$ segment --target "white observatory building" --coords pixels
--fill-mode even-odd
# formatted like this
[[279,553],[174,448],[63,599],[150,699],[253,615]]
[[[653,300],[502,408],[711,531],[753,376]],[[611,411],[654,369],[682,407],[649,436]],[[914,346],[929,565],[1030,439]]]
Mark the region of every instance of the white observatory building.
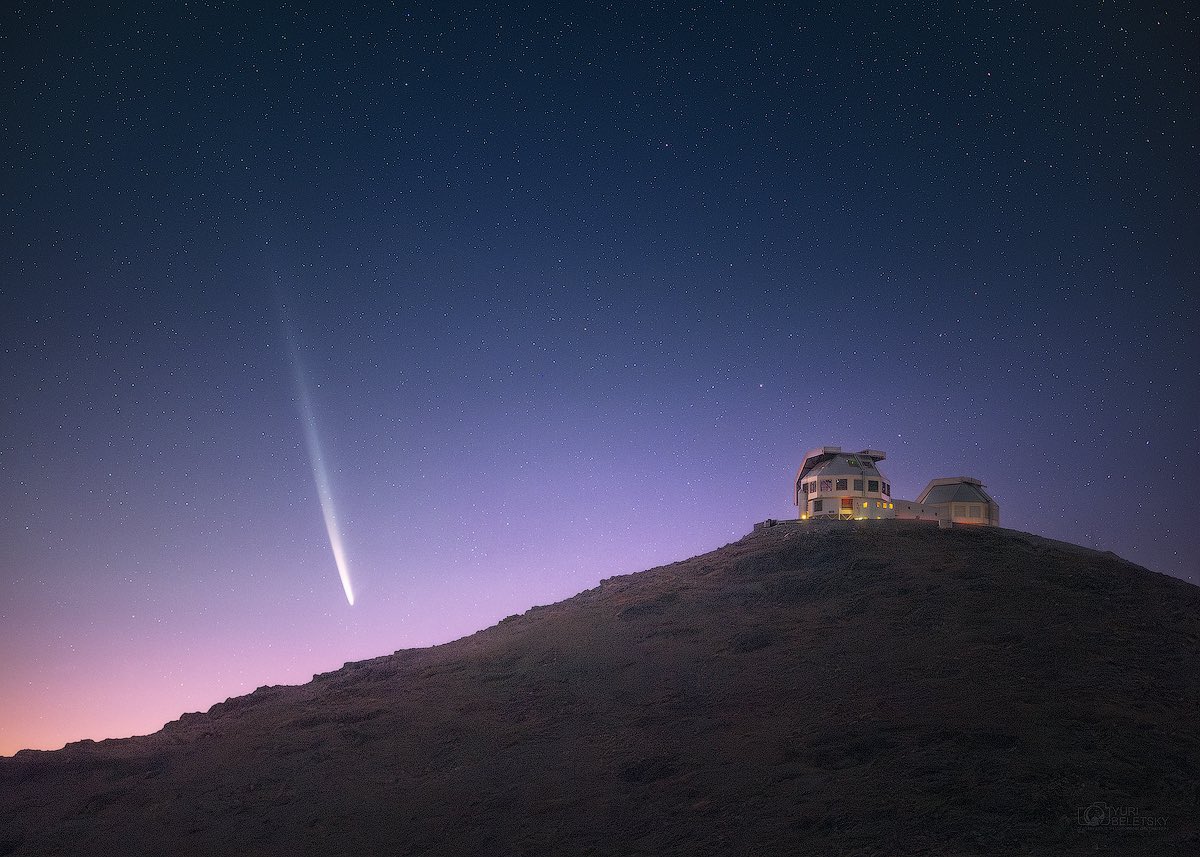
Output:
[[892,498],[890,482],[877,465],[887,457],[883,451],[867,449],[856,452],[845,452],[839,447],[824,446],[807,452],[796,478],[794,496],[800,520],[831,518],[844,520],[903,519],[936,521],[944,525],[963,524],[999,525],[999,505],[985,492],[981,480],[967,476],[933,479],[915,501]]

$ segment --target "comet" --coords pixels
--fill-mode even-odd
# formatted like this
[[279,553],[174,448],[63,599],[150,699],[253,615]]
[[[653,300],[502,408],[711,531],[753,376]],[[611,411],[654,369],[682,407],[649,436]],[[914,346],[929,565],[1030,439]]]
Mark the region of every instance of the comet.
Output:
[[305,444],[333,557],[348,604],[353,607],[355,600],[345,550],[329,477],[323,454],[307,380],[301,360],[293,328],[285,312],[281,312],[293,375],[297,402],[303,427]]

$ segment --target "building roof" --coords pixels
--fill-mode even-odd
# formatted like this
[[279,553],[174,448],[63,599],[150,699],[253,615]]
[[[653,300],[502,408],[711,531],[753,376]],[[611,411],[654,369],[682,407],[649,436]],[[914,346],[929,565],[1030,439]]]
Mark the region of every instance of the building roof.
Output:
[[932,505],[946,503],[992,503],[996,502],[983,489],[981,481],[972,477],[955,477],[932,480],[918,497],[916,503]]
[[807,475],[824,477],[850,475],[861,476],[866,473],[874,477],[879,473],[870,459],[841,455],[820,463],[812,467]]
[[883,451],[867,449],[856,452],[843,452],[841,448],[827,446],[813,449],[807,453],[797,476],[797,482],[810,475],[834,476],[841,475],[851,476],[877,475],[884,478],[875,467],[875,463],[887,458]]

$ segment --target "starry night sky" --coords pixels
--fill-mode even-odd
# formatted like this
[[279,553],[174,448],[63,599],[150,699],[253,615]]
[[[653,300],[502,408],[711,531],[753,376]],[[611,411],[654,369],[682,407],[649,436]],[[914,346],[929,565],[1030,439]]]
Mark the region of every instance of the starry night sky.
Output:
[[[154,731],[167,720],[266,684],[297,683],[349,661],[449,640],[621,574],[684,558],[741,537],[758,519],[794,516],[789,488],[809,447],[881,448],[896,496],[913,499],[931,477],[973,474],[998,498],[1004,525],[1110,551],[1155,570],[1200,583],[1198,312],[1200,253],[1196,6],[1181,3],[851,4],[819,11],[788,3],[379,4],[119,3],[112,7],[14,1],[0,13],[0,752]],[[358,601],[347,605],[329,547],[293,377],[305,380]]]

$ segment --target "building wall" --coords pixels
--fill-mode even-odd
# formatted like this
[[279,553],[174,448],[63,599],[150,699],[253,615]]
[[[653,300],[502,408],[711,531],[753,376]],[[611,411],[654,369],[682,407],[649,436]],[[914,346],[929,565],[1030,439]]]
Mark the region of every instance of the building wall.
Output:
[[956,524],[999,525],[998,507],[994,504],[975,503],[920,504],[912,501],[894,500],[896,519],[907,519],[936,521],[949,520]]
[[[809,495],[809,499],[801,506],[801,519],[817,517],[840,517],[843,511],[843,500],[850,500],[850,506],[846,510],[854,519],[882,519],[895,517],[894,504],[889,498],[879,493],[867,494],[850,489],[843,491],[832,490]],[[817,509],[817,501],[820,501],[821,509]]]
[[943,517],[941,508],[934,506],[928,506],[911,501],[897,500],[893,502],[895,507],[895,517],[899,519],[939,521]]
[[[891,498],[883,489],[889,486],[887,477],[873,467],[870,472],[823,474],[819,471],[798,482],[796,488],[796,502],[802,520],[814,517],[842,517],[844,512],[847,517],[858,519],[893,518],[894,514]],[[811,491],[802,490],[804,485],[810,486]],[[849,501],[849,508],[842,506],[845,501]]]

